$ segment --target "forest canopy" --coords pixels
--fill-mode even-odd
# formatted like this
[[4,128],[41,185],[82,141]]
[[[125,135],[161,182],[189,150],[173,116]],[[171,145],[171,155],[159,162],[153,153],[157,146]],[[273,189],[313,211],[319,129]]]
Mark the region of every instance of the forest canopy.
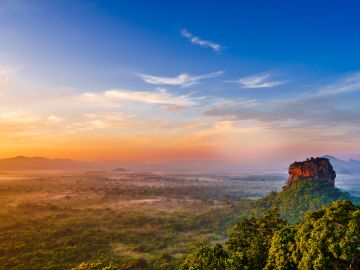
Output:
[[360,207],[353,204],[348,200],[334,201],[330,206],[325,206],[318,210],[307,213],[303,221],[295,225],[286,224],[275,211],[270,211],[258,219],[254,217],[242,220],[234,227],[229,239],[223,245],[217,244],[213,247],[203,246],[187,256],[181,267],[182,270],[193,269],[201,270],[212,269],[234,269],[255,270],[259,269],[274,270],[309,269],[319,270],[326,269],[358,269],[360,256]]

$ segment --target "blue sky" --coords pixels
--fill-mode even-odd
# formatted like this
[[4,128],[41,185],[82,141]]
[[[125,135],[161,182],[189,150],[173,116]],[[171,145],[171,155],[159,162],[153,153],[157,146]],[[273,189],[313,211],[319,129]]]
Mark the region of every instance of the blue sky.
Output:
[[[81,86],[87,83],[94,73],[98,79],[91,84],[108,86],[117,85],[125,80],[132,84],[138,83],[127,74],[134,72],[151,72],[157,74],[175,74],[185,70],[194,74],[208,72],[219,69],[227,71],[228,78],[270,70],[282,75],[290,77],[291,81],[312,79],[317,80],[342,73],[356,71],[359,67],[360,57],[357,51],[360,46],[358,4],[354,1],[315,1],[277,1],[270,3],[266,1],[211,1],[192,3],[194,1],[180,1],[176,4],[167,1],[10,1],[5,0],[1,12],[2,51],[8,52],[10,61],[36,63],[31,78],[39,77],[46,69],[52,81],[56,79],[61,83],[73,82]],[[210,49],[193,46],[179,34],[183,28],[204,39],[213,41],[225,47],[219,54],[212,54]],[[78,75],[83,70],[84,76]]]
[[[287,157],[325,153],[329,147],[334,145],[334,152],[344,157],[358,157],[360,152],[357,136],[359,122],[360,62],[360,19],[358,15],[360,4],[356,1],[115,1],[39,1],[2,0],[0,7],[0,86],[3,92],[1,109],[7,124],[18,125],[19,115],[33,114],[35,125],[47,136],[60,126],[71,133],[78,126],[89,120],[89,115],[95,119],[102,137],[133,136],[144,133],[154,137],[166,129],[180,135],[168,134],[169,145],[181,145],[182,140],[187,142],[184,148],[197,146],[196,141],[189,143],[199,132],[206,133],[208,144],[200,147],[206,154],[205,148],[216,148],[212,155],[232,159],[231,146],[218,143],[229,135],[237,151],[242,155],[242,145],[254,143],[249,137],[272,141],[267,145],[260,144],[249,156],[256,156],[256,150],[271,154],[278,153]],[[128,126],[129,117],[138,117],[139,121],[171,123],[170,128],[155,124],[144,127],[140,123],[125,130],[114,127],[114,121],[121,126]],[[20,129],[17,135],[23,138],[36,136],[34,131]],[[93,105],[66,101],[59,93],[68,93],[67,98],[85,100]],[[58,119],[56,126],[45,126],[43,119]],[[201,125],[192,130],[180,129],[181,125],[192,126],[194,120]],[[80,150],[60,155],[72,154],[81,157],[84,153]],[[99,137],[99,130],[90,129],[94,139]],[[225,124],[227,136],[216,128]],[[106,157],[106,146],[101,149],[101,157]],[[60,98],[69,108],[59,106]],[[299,144],[305,149],[297,154]],[[168,154],[173,148],[163,146]],[[296,146],[293,152],[285,150]],[[25,107],[18,99],[28,103]],[[166,108],[173,112],[164,114]],[[176,154],[169,154],[169,160]]]

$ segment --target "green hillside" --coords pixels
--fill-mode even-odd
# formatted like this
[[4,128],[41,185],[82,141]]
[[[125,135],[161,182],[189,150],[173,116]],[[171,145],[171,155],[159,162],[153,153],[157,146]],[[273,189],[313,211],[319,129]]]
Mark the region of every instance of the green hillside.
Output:
[[353,197],[349,194],[335,187],[333,187],[324,182],[310,179],[303,179],[293,183],[290,187],[284,188],[279,192],[272,192],[267,196],[255,202],[253,211],[256,213],[260,213],[273,208],[276,208],[281,218],[285,219],[290,223],[295,223],[303,219],[304,215],[307,211],[316,210],[325,205],[329,205],[336,200],[349,200],[356,204],[360,202],[359,198]]

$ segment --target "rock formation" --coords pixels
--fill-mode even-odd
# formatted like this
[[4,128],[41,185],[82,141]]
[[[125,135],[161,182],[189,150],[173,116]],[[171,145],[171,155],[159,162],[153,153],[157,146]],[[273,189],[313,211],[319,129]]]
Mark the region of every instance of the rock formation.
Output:
[[285,186],[288,187],[293,183],[301,179],[311,179],[325,182],[334,187],[336,174],[328,158],[309,158],[305,161],[299,162],[295,162],[289,166],[289,177],[287,182]]

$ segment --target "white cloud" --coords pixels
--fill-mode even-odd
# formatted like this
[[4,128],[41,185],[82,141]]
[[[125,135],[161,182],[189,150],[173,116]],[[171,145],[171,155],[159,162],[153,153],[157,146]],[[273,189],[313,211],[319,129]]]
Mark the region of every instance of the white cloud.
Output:
[[182,29],[181,34],[181,35],[189,40],[192,44],[207,48],[211,48],[214,52],[220,52],[223,48],[223,46],[219,44],[212,42],[213,41],[204,40],[199,37],[192,34],[192,33],[185,29]]
[[234,82],[240,84],[241,87],[246,88],[269,88],[285,84],[287,82],[283,81],[269,80],[270,78],[270,74],[266,73],[267,74],[260,74],[247,76],[235,81],[226,81],[229,82]]
[[118,90],[110,90],[98,93],[84,93],[81,97],[85,100],[92,102],[103,101],[112,101],[123,100],[139,102],[150,104],[162,104],[173,105],[186,106],[197,105],[197,100],[198,98],[194,98],[189,95],[174,95],[170,93],[165,89],[161,89],[156,91],[147,92],[143,91],[132,91],[124,89]]
[[205,74],[194,76],[192,76],[186,73],[182,73],[179,75],[175,77],[170,77],[156,76],[144,74],[139,74],[142,79],[147,83],[157,85],[171,85],[184,87],[188,87],[197,84],[202,80],[207,79],[218,77],[224,73],[223,71],[216,71],[216,72]]

